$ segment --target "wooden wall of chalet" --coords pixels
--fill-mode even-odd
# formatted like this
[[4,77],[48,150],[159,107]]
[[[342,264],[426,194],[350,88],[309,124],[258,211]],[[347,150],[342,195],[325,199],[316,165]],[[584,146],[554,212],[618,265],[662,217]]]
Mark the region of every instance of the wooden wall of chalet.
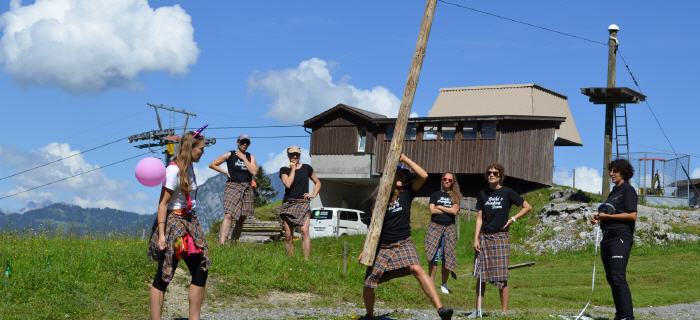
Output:
[[529,181],[538,182],[547,185],[552,185],[554,140],[555,140],[555,128],[553,128],[551,123],[528,121],[528,123],[507,121],[501,121],[498,126],[499,135],[498,148],[498,161],[504,165],[507,175]]
[[[454,140],[422,140],[422,132],[418,131],[416,140],[404,140],[403,153],[423,167],[429,173],[441,173],[448,170],[465,174],[482,173],[489,164],[495,162],[498,158],[498,133],[496,139],[486,139],[462,140],[461,130],[458,131]],[[391,141],[385,139],[385,133],[379,133],[376,140],[376,157],[377,171],[382,173]]]
[[[480,139],[463,140],[459,129],[454,140],[422,140],[422,132],[418,131],[416,140],[405,140],[403,152],[422,166],[429,174],[438,174],[448,170],[464,174],[482,174],[490,163],[499,162],[505,166],[507,175],[512,177],[545,185],[552,185],[554,136],[555,132],[552,122],[537,122],[529,121],[525,123],[503,121],[498,123],[496,139]],[[377,172],[382,172],[390,144],[390,140],[386,140],[383,132],[377,135],[375,152],[376,158]]]
[[[337,114],[321,126],[313,129],[311,137],[310,152],[312,155],[335,154],[358,154],[358,127],[362,126],[361,121],[351,121],[353,116],[345,114]],[[374,149],[374,133],[368,129],[365,151],[364,153],[372,153]]]

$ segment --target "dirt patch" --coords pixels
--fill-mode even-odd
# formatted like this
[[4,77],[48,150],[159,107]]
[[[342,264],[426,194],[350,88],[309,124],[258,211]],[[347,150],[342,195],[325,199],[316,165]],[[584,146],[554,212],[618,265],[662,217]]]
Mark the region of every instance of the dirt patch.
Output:
[[275,306],[304,306],[311,305],[318,297],[317,295],[310,293],[292,293],[277,291],[271,291],[261,299],[261,302]]
[[163,315],[168,317],[181,316],[187,316],[189,308],[188,291],[190,281],[190,277],[189,273],[181,268],[177,268],[172,281],[168,286],[167,290],[164,297],[163,310]]

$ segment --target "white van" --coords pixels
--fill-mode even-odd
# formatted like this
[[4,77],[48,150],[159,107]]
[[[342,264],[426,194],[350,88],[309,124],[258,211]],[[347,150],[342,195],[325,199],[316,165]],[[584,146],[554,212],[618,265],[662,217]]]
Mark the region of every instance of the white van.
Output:
[[360,234],[366,234],[368,230],[368,226],[370,222],[370,215],[362,211],[358,210],[342,208],[324,207],[312,209],[310,224],[310,234],[311,238]]

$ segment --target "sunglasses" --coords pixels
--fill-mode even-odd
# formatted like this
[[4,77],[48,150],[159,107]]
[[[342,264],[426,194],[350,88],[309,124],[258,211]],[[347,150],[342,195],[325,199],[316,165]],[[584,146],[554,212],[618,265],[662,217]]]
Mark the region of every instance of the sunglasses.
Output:
[[499,177],[501,172],[497,171],[488,170],[486,173],[487,176],[491,176],[492,175],[496,177]]
[[288,157],[291,158],[299,158],[301,154],[296,152],[292,153],[288,153]]
[[241,145],[250,145],[250,140],[244,139],[242,140],[240,140],[239,143]]
[[452,182],[455,180],[448,178],[444,177],[446,178],[442,178],[442,181],[447,182]]

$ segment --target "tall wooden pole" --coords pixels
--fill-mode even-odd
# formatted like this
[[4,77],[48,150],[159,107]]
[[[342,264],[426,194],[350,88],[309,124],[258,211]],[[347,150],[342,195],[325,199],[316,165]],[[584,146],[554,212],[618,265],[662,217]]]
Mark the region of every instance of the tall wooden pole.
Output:
[[[607,166],[612,160],[612,136],[615,112],[615,104],[608,103],[606,106],[604,140],[604,149],[602,189],[601,194],[604,201],[607,197],[610,191],[610,181],[608,178],[608,173]],[[619,29],[618,25],[613,24],[608,27],[609,35],[608,47],[609,45],[608,58],[607,83],[607,87],[611,88],[615,87],[616,75],[616,56],[618,44],[617,37],[617,33]]]
[[367,266],[373,265],[376,251],[380,235],[392,185],[403,145],[406,128],[424,58],[437,0],[427,0],[425,11],[420,29],[414,54],[404,91],[390,147],[384,167],[384,171],[381,178],[377,198],[372,213],[372,219],[359,261],[361,263]]

